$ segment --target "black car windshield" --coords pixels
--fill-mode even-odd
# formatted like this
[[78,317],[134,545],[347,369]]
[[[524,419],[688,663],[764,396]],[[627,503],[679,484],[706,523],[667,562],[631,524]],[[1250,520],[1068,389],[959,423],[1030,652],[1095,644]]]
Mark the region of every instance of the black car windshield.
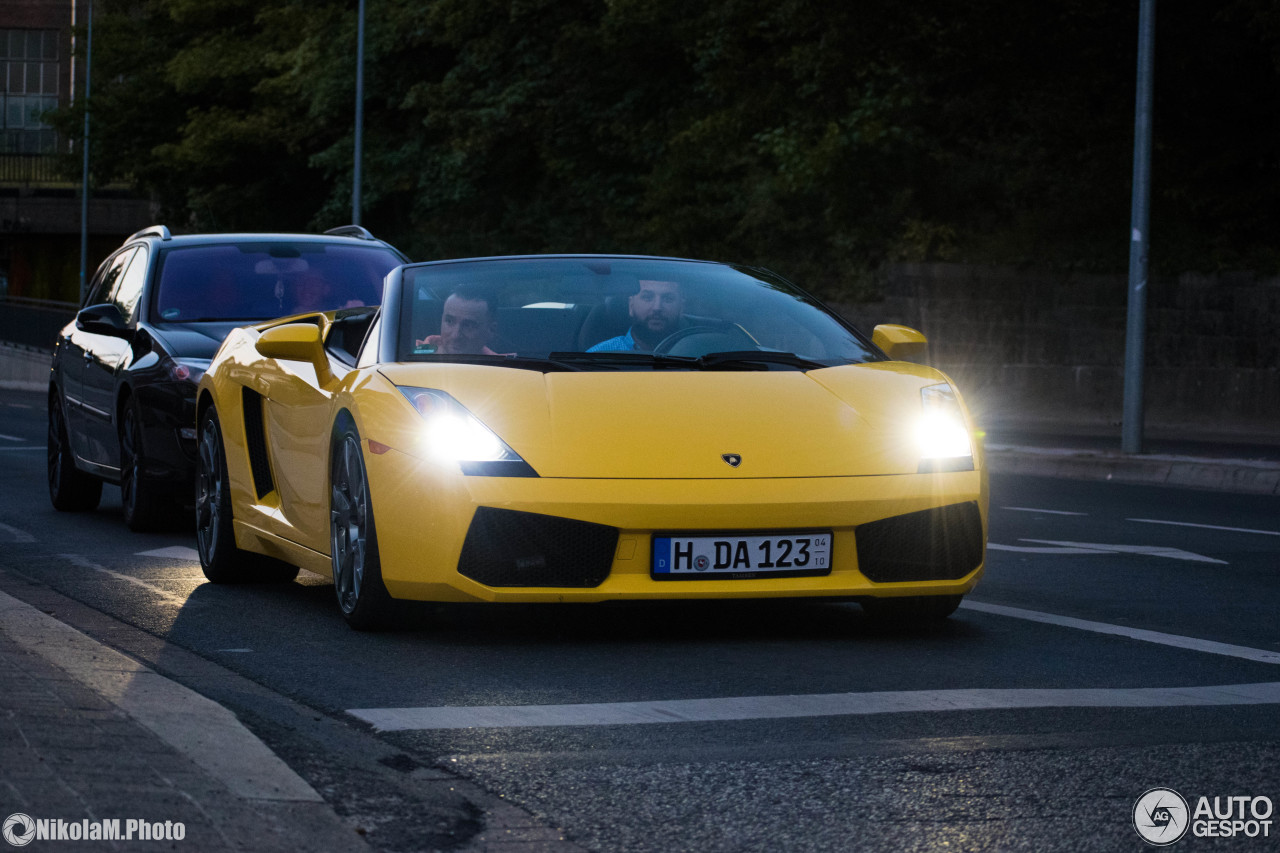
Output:
[[227,320],[256,320],[307,312],[380,304],[384,276],[402,261],[393,251],[381,246],[360,246],[298,241],[246,241],[171,247],[162,250],[158,283],[152,297],[152,317],[159,322],[189,322]]
[[650,258],[585,256],[581,257],[503,258],[414,265],[403,268],[396,361],[477,361],[525,368],[542,360],[553,370],[713,369],[805,369],[882,359],[881,355],[859,335],[805,292],[769,272],[717,263]]

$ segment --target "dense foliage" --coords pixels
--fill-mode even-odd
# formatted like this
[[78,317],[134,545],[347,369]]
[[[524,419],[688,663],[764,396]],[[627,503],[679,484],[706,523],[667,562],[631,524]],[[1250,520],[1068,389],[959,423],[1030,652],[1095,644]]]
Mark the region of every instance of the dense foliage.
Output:
[[[884,261],[949,259],[1123,271],[1127,263],[1138,3],[1097,0],[1021,3],[969,0],[823,2],[803,0],[367,0],[363,222],[417,258],[537,251],[632,251],[736,260],[775,267],[833,295],[853,296]],[[95,35],[92,156],[98,181],[126,176],[159,201],[170,226],[206,230],[323,228],[350,221],[356,30],[355,0],[99,0]],[[1268,0],[1161,0],[1158,8],[1152,262],[1162,269],[1277,267],[1280,11]],[[70,136],[79,132],[79,116],[72,108],[59,119]]]

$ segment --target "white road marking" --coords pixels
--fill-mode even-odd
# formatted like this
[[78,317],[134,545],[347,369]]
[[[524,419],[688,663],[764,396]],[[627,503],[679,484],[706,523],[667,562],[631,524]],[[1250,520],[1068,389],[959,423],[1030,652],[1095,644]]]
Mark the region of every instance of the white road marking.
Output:
[[164,548],[141,552],[137,552],[136,556],[146,556],[163,558],[168,559],[177,559],[198,562],[200,558],[197,550],[186,546],[173,546]]
[[26,441],[26,439],[19,437],[12,436],[4,434],[0,434],[0,440],[4,440],[18,442],[22,442]]
[[1147,519],[1130,518],[1125,520],[1132,522],[1180,526],[1223,531],[1276,536],[1280,536],[1280,531],[1259,530],[1194,523]]
[[46,451],[46,447],[42,445],[40,446],[18,447],[4,447],[0,448],[0,452],[10,452],[33,451]]
[[[1027,539],[1017,540],[1068,549],[1076,549],[1063,552],[1050,551],[1038,553],[1066,553],[1097,554],[1114,553],[1133,554],[1224,565],[1229,565],[1226,561],[1216,559],[1170,547],[1085,543],[1066,541]],[[1018,546],[987,545],[997,550],[1016,550]]]
[[1015,511],[1029,512],[1045,514],[1068,516],[1087,516],[1088,513],[1052,510],[1035,508],[1004,506],[1000,509]]
[[1280,704],[1280,682],[1252,684],[1155,688],[1016,689],[966,689],[768,696],[587,704],[512,706],[455,706],[408,708],[353,709],[346,712],[384,731],[563,726],[581,726],[777,719],[809,717],[1005,709],[1083,707],[1118,707],[1133,708],[1267,704]]
[[969,610],[1121,637],[1194,651],[1238,658],[1261,663],[1280,664],[1280,652],[1227,644],[1195,638],[1087,620],[1013,607],[968,600],[964,600],[959,607]]
[[[1219,705],[1280,704],[1280,681],[1249,684],[1151,688],[1014,689],[967,689],[743,697],[637,702],[515,706],[460,706],[350,709],[346,712],[384,731],[638,724],[719,721],[876,714],[1057,707],[1166,707]],[[970,610],[1263,663],[1280,664],[1280,652],[1252,648],[968,600],[960,606]]]
[[133,576],[113,571],[92,562],[81,555],[69,554],[61,554],[60,557],[78,566],[96,571],[145,589],[154,594],[166,600],[185,608],[201,607],[201,603],[192,601],[185,595],[177,594],[158,586],[153,585]]
[[1093,549],[1057,547],[1043,547],[1017,546],[988,543],[987,548],[991,550],[1041,554],[1085,554],[1094,555],[1114,552]]
[[20,529],[1,523],[0,524],[0,530],[9,533],[12,537],[12,541],[16,543],[31,543],[36,541],[34,537],[29,533]]

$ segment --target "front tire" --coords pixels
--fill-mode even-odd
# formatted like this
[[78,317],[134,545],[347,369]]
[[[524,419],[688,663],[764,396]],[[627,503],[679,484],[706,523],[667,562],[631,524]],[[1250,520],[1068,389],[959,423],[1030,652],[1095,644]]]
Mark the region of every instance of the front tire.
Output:
[[297,576],[299,569],[272,558],[238,548],[235,541],[229,479],[219,420],[215,411],[211,406],[201,418],[197,452],[195,492],[197,545],[203,573],[212,583],[271,582],[290,582]]
[[359,435],[353,425],[335,433],[330,468],[331,498],[331,551],[332,571],[338,603],[346,621],[354,630],[367,631],[382,627],[390,616],[394,602],[382,582],[376,531]]
[[76,466],[67,433],[65,416],[60,398],[56,391],[51,391],[48,402],[47,475],[50,498],[55,509],[65,512],[82,512],[92,510],[100,503],[103,482],[97,478],[80,471]]

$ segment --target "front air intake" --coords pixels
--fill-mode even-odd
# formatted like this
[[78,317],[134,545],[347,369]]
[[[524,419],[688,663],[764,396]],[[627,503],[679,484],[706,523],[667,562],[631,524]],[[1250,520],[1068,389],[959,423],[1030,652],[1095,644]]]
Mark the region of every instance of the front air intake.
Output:
[[608,577],[619,534],[616,528],[582,521],[524,512],[480,506],[475,513],[464,542],[458,568],[462,575],[485,585],[497,587],[546,587],[589,588],[598,586]]
[[984,557],[982,522],[977,502],[967,502],[900,515],[858,526],[855,531],[859,569],[868,579],[879,583],[960,579],[978,568]]

